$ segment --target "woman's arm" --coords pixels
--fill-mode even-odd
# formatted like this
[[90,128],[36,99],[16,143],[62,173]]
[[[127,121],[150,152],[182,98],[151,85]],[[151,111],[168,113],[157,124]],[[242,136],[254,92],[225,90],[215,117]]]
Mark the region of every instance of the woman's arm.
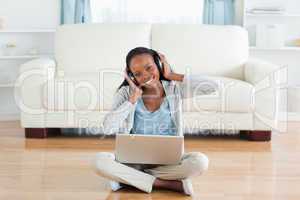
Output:
[[218,90],[218,86],[217,82],[210,77],[206,76],[198,75],[193,75],[185,74],[183,80],[178,82],[180,84],[178,84],[180,88],[182,98],[189,98],[194,97],[200,95],[208,95],[213,93],[217,91]]
[[119,132],[126,118],[127,118],[134,107],[133,103],[129,101],[129,96],[124,86],[118,90],[118,91],[114,96],[111,111],[104,117],[103,126],[104,130],[104,134],[111,135],[109,134],[114,134]]
[[124,87],[120,88],[114,96],[113,101],[112,108],[111,112],[106,115],[103,123],[104,129],[105,134],[111,134],[118,133],[123,125],[124,122],[127,118],[132,110],[134,108],[137,101],[142,95],[142,89],[136,85],[135,84],[131,79],[127,73],[126,68],[124,72],[124,77],[128,83],[129,84],[128,88]]
[[173,72],[164,55],[159,53],[160,58],[162,63],[163,63],[163,73],[164,75],[167,79],[177,81],[179,84],[181,94],[182,98],[188,98],[193,97],[199,95],[207,95],[217,91],[218,89],[218,85],[216,81],[211,77],[207,76],[199,75],[181,74]]

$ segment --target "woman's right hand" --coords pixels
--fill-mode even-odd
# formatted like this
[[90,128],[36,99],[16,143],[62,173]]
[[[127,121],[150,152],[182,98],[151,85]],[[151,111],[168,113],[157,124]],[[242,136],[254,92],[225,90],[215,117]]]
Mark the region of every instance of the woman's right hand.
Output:
[[139,97],[141,97],[143,92],[141,88],[137,86],[129,76],[126,70],[125,69],[124,76],[125,78],[131,88],[133,92],[131,94],[129,98],[129,101],[133,104],[137,101]]

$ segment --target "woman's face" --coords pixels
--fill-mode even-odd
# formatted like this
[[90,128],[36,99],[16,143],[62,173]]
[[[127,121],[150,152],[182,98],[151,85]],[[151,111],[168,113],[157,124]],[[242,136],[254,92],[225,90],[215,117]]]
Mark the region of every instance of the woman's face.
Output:
[[135,56],[131,59],[129,67],[135,79],[140,86],[149,87],[153,86],[159,81],[160,75],[157,67],[152,56],[148,54],[141,54],[136,56]]

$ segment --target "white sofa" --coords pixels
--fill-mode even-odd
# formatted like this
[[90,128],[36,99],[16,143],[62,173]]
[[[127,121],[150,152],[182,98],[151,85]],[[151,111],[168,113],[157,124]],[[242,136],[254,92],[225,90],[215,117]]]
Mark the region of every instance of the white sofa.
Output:
[[[217,95],[203,96],[186,99],[183,103],[183,115],[185,134],[195,133],[195,131],[211,129],[226,133],[237,134],[239,130],[243,131],[243,135],[253,140],[269,140],[272,128],[276,123],[278,110],[276,91],[270,85],[274,84],[279,66],[255,59],[248,59],[248,38],[247,31],[237,26],[199,25],[143,24],[77,24],[75,25],[63,25],[57,28],[55,39],[55,52],[54,59],[44,58],[33,60],[21,65],[17,91],[21,112],[21,124],[25,129],[26,137],[35,137],[42,138],[57,134],[59,128],[93,128],[89,130],[97,130],[101,129],[103,118],[110,108],[114,92],[123,80],[122,72],[125,67],[125,57],[129,50],[138,46],[150,47],[165,54],[174,71],[181,73],[203,74],[210,75],[219,80],[223,85]],[[264,92],[256,92],[257,87],[261,88],[261,82],[268,87],[263,86]]]

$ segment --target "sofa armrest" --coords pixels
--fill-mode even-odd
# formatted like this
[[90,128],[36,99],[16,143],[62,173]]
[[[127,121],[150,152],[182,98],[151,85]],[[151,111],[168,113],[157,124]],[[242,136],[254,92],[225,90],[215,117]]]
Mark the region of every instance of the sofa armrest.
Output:
[[280,131],[279,123],[279,118],[281,103],[281,92],[282,85],[286,83],[287,79],[287,69],[278,65],[273,64],[262,60],[251,58],[245,65],[244,71],[245,81],[250,83],[254,85],[255,90],[253,95],[254,105],[253,111],[254,115],[254,125],[253,123],[254,130],[264,130],[268,129]]
[[56,64],[54,60],[49,58],[40,58],[33,60],[29,61],[21,65],[19,71],[19,75],[16,81],[15,86],[15,96],[19,107],[21,112],[21,122],[24,118],[24,115],[32,116],[35,115],[40,115],[46,113],[43,104],[43,87],[46,82],[54,78],[56,68]]
[[266,61],[254,58],[250,58],[246,63],[244,67],[244,73],[245,81],[250,83],[255,84],[276,72],[278,70],[280,70],[280,66],[274,64]]
[[22,64],[20,67],[20,68],[19,72],[22,73],[26,71],[37,69],[40,70],[52,70],[56,68],[56,63],[54,59],[48,58],[38,58],[40,59],[35,59]]

